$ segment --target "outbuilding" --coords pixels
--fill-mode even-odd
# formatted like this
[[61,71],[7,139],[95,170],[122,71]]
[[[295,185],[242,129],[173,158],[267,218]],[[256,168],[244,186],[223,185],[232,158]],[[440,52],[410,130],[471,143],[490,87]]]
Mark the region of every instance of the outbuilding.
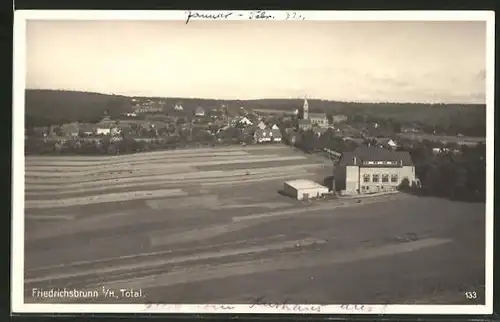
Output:
[[284,190],[283,192],[287,195],[299,200],[318,198],[324,195],[330,193],[328,188],[317,183],[312,181],[303,179],[296,180],[288,181],[284,183]]

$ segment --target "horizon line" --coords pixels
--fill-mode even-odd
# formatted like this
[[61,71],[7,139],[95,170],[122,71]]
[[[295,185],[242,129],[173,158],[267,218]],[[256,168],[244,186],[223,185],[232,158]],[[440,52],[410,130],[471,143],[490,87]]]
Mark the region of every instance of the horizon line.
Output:
[[477,105],[486,106],[486,102],[481,103],[449,102],[428,102],[406,101],[352,101],[318,98],[311,97],[307,95],[300,97],[272,97],[268,97],[243,99],[239,98],[223,99],[219,98],[199,97],[162,96],[152,95],[134,95],[110,92],[104,92],[90,91],[71,89],[61,89],[39,88],[25,88],[25,91],[34,91],[75,92],[81,93],[114,96],[119,96],[131,98],[170,99],[178,99],[180,100],[185,99],[192,100],[197,99],[201,100],[224,101],[248,101],[271,100],[296,100],[321,101],[342,103],[365,104],[394,104],[423,105],[460,105],[473,106]]

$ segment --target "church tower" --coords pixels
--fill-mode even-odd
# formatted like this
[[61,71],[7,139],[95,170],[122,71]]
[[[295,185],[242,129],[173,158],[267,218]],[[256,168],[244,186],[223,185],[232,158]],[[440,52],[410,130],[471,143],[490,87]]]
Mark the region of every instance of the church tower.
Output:
[[309,107],[308,103],[307,98],[304,98],[304,102],[302,112],[302,116],[304,120],[308,119],[309,117]]

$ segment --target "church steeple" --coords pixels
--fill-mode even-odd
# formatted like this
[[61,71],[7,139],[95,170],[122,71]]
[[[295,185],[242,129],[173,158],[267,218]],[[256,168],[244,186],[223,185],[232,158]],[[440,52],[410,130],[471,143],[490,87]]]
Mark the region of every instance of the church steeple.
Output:
[[307,97],[305,97],[304,100],[303,109],[302,113],[303,119],[308,119],[309,117],[308,113],[309,111],[309,107],[307,99]]

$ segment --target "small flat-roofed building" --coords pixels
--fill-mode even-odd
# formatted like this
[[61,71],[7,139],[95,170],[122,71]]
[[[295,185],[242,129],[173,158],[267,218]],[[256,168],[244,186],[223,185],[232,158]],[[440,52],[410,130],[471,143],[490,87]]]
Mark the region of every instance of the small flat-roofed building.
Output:
[[284,188],[283,192],[287,195],[292,197],[298,200],[317,198],[321,197],[321,196],[329,193],[328,187],[323,186],[311,180],[300,179],[296,180],[288,181],[284,183]]

